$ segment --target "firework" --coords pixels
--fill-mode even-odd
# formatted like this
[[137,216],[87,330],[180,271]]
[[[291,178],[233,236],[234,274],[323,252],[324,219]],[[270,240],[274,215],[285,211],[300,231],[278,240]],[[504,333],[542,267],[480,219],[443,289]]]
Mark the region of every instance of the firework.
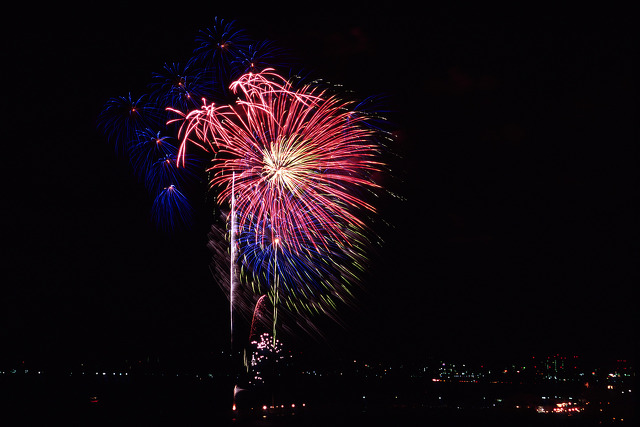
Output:
[[273,42],[268,40],[251,43],[247,48],[239,51],[236,57],[231,63],[232,75],[239,76],[248,73],[257,73],[267,68],[279,68],[287,65],[288,59],[288,53]]
[[[177,155],[177,140],[171,137],[162,135],[161,132],[156,132],[148,128],[146,128],[137,132],[137,136],[134,143],[132,143],[128,153],[134,170],[143,181],[153,166],[158,160]],[[165,182],[166,187],[173,182]]]
[[188,169],[177,167],[176,155],[168,154],[159,158],[151,164],[145,176],[145,184],[148,190],[153,194],[157,194],[158,192],[172,184],[179,184],[185,182],[185,175],[191,175]]
[[[311,318],[315,313],[324,313],[337,320],[338,304],[355,304],[354,291],[358,286],[367,261],[366,252],[372,236],[368,227],[374,208],[369,200],[380,189],[374,178],[385,167],[378,161],[382,118],[373,112],[371,98],[359,102],[344,99],[342,91],[315,81],[310,84],[295,83],[282,77],[272,67],[285,67],[288,56],[271,41],[254,41],[233,22],[216,19],[212,27],[199,32],[192,58],[184,64],[168,63],[151,77],[150,96],[111,98],[99,118],[104,133],[120,152],[127,154],[136,173],[154,197],[152,217],[159,227],[169,232],[189,225],[193,219],[192,208],[185,195],[201,172],[201,153],[210,161],[209,183],[220,212],[230,205],[232,212],[221,217],[228,225],[213,224],[209,245],[214,252],[214,276],[230,298],[232,342],[234,334],[234,313],[241,313],[249,320],[259,312],[262,323],[271,316],[274,341],[276,321],[281,320],[280,328],[290,331],[294,324],[308,332],[317,330]],[[178,119],[168,121],[168,112],[177,115]]]
[[239,99],[233,106],[211,104],[182,115],[182,141],[178,157],[181,163],[188,159],[187,146],[195,144],[212,156],[211,186],[218,191],[218,202],[231,202],[231,252],[240,263],[239,276],[233,261],[221,270],[231,271],[228,290],[232,308],[250,312],[251,304],[233,303],[237,280],[256,294],[267,296],[272,308],[273,337],[280,317],[292,325],[291,319],[308,331],[311,316],[322,313],[339,322],[338,313],[340,307],[356,304],[354,296],[367,264],[366,251],[370,244],[370,236],[363,213],[373,212],[373,207],[364,200],[369,191],[378,188],[371,176],[382,168],[377,157],[376,127],[365,123],[366,114],[349,109],[351,103],[337,99],[327,91],[306,86],[296,89],[270,69],[258,74],[246,73],[230,86]]
[[251,40],[246,31],[237,27],[235,21],[226,21],[215,17],[213,26],[200,31],[195,40],[196,46],[191,63],[205,71],[207,76],[213,81],[211,87],[223,98],[231,78],[231,66],[232,62],[243,56],[251,44]]
[[[192,143],[216,154],[213,159],[211,187],[219,188],[219,202],[228,202],[231,197],[231,179],[235,175],[235,197],[239,228],[244,229],[250,221],[258,228],[269,224],[277,237],[289,241],[292,248],[300,249],[301,243],[297,237],[302,234],[316,245],[326,245],[327,238],[348,243],[346,226],[362,227],[366,225],[354,212],[375,209],[359,195],[363,190],[378,187],[369,176],[380,169],[380,163],[376,160],[377,147],[372,141],[372,132],[361,124],[363,118],[349,109],[350,103],[307,85],[294,91],[289,83],[271,70],[268,69],[258,74],[247,73],[231,84],[231,90],[241,98],[232,106],[210,104],[184,115],[179,161],[184,161],[187,144]],[[267,239],[264,227],[254,233],[259,240]]]
[[257,336],[260,329],[264,329],[264,326],[268,323],[265,321],[267,310],[263,307],[265,307],[265,303],[266,295],[263,295],[256,301],[251,322],[251,326],[249,336],[249,341],[253,341]]
[[[317,315],[322,315],[342,325],[341,312],[344,308],[354,309],[357,305],[357,299],[363,290],[362,282],[369,264],[367,256],[374,245],[374,235],[355,228],[348,230],[350,245],[342,245],[334,241],[326,246],[315,246],[306,239],[302,250],[294,251],[286,241],[280,239],[276,245],[269,225],[257,227],[249,225],[233,234],[232,216],[227,214],[227,230],[216,224],[212,225],[208,245],[212,253],[212,274],[229,300],[233,319],[241,318],[252,325],[251,330],[255,330],[256,313],[260,313],[260,324],[264,327],[265,322],[279,321],[279,331],[289,334],[302,331],[311,336],[319,336],[323,334],[317,326]],[[235,319],[230,327],[233,339],[244,336],[243,327],[238,328]],[[256,239],[255,232],[265,228],[269,237],[263,241]],[[234,246],[236,255],[230,255]],[[230,262],[233,257],[238,262]]]
[[232,186],[231,208],[230,217],[230,270],[230,286],[229,290],[230,310],[230,316],[231,336],[232,346],[233,348],[234,321],[233,323],[234,309],[238,285],[237,260],[237,235],[236,214],[235,210],[234,187],[235,179],[232,179]]
[[[243,276],[251,278],[254,291],[259,294],[272,292],[275,285],[272,277],[277,276],[279,280],[282,299],[288,308],[297,312],[305,311],[326,312],[334,308],[337,298],[346,302],[346,295],[357,285],[359,274],[366,264],[365,249],[368,245],[367,240],[363,234],[356,234],[356,230],[349,230],[349,245],[334,240],[326,239],[324,245],[317,245],[303,233],[295,237],[297,248],[285,239],[276,236],[270,225],[263,226],[247,223],[239,233],[238,243]],[[257,235],[258,231],[264,235]]]
[[172,184],[160,191],[153,202],[152,211],[152,216],[157,225],[166,232],[170,233],[176,230],[191,224],[193,215],[191,206],[187,199],[184,195],[176,186]]
[[118,97],[110,98],[106,103],[98,119],[99,124],[109,141],[115,145],[117,151],[125,153],[138,141],[139,134],[148,128],[158,128],[162,122],[162,112],[158,109],[156,105],[148,101],[148,97],[145,94],[138,98],[134,98],[130,93],[125,97]]
[[149,86],[152,91],[150,97],[162,110],[168,107],[182,111],[188,111],[195,108],[199,108],[202,104],[202,99],[207,98],[212,96],[212,90],[210,80],[206,78],[204,71],[191,64],[181,65],[177,63],[165,64],[162,70],[152,75],[152,81]]

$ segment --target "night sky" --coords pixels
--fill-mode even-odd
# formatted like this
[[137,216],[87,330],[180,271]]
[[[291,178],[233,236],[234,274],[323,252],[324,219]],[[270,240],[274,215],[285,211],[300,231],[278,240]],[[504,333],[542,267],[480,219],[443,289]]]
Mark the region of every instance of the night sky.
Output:
[[635,75],[632,70],[631,14],[623,10],[531,10],[439,9],[387,11],[352,9],[339,16],[247,15],[213,6],[183,10],[106,5],[104,10],[39,9],[15,14],[15,24],[4,40],[3,128],[5,153],[3,167],[3,276],[0,303],[0,339],[3,358],[69,361],[87,358],[129,358],[155,355],[188,357],[228,348],[228,304],[209,271],[210,255],[206,247],[207,222],[201,220],[192,231],[170,239],[155,230],[150,218],[151,198],[126,164],[96,129],[96,118],[108,97],[144,93],[151,74],[166,62],[182,62],[190,56],[197,31],[211,25],[215,16],[234,20],[256,38],[268,38],[292,50],[304,68],[364,95],[384,95],[397,138],[388,187],[406,200],[384,199],[379,214],[395,227],[378,230],[387,243],[376,257],[357,312],[345,311],[346,329],[320,320],[325,339],[291,338],[291,345],[332,358],[353,355],[401,359],[443,354],[468,357],[568,353],[628,358],[637,337],[632,323],[639,258]]

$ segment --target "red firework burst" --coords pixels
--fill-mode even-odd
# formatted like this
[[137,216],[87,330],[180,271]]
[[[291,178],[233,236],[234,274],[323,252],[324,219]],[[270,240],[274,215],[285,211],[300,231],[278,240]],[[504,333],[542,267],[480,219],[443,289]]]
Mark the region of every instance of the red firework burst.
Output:
[[306,241],[321,245],[325,237],[347,241],[346,224],[364,228],[364,222],[357,217],[359,210],[375,210],[362,196],[364,189],[378,187],[370,177],[372,172],[380,170],[381,165],[377,160],[377,146],[373,141],[373,132],[363,124],[364,118],[350,109],[352,104],[322,90],[307,86],[296,89],[271,69],[257,74],[249,73],[242,76],[229,87],[239,98],[234,105],[206,105],[185,115],[181,130],[182,142],[179,154],[180,161],[184,161],[187,144],[193,143],[213,154],[211,187],[219,188],[219,201],[230,201],[232,189],[232,179],[235,179],[235,201],[241,230],[249,220],[251,224],[271,224],[271,230],[257,230],[257,236],[273,233],[294,247],[298,247],[300,232],[304,234]]

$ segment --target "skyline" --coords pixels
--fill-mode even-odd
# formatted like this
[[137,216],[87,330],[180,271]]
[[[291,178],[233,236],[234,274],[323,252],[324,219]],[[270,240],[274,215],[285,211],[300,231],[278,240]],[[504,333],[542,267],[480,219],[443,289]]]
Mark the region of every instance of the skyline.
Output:
[[196,220],[195,231],[168,240],[155,230],[150,217],[151,200],[128,167],[94,127],[97,115],[108,97],[143,92],[152,72],[165,63],[190,56],[194,35],[217,15],[235,20],[249,32],[289,46],[313,72],[360,92],[386,95],[398,136],[398,159],[392,159],[397,177],[389,186],[406,200],[381,206],[379,215],[396,228],[380,231],[387,244],[374,259],[358,312],[344,312],[346,330],[319,319],[326,332],[326,342],[300,337],[300,345],[333,347],[333,351],[366,351],[399,356],[445,348],[452,352],[534,351],[538,348],[555,352],[631,353],[634,331],[631,287],[637,277],[637,199],[633,119],[630,28],[626,17],[614,14],[594,30],[587,22],[564,23],[562,13],[542,19],[546,26],[504,15],[480,20],[452,13],[433,14],[425,26],[418,18],[369,16],[289,21],[284,17],[258,18],[213,12],[176,25],[171,14],[159,10],[113,8],[99,19],[66,17],[14,33],[15,73],[23,83],[9,99],[18,100],[9,127],[10,154],[7,211],[9,218],[8,285],[4,285],[2,339],[18,352],[45,354],[52,352],[179,352],[183,349],[217,348],[228,344],[228,302],[209,272],[210,254],[205,246],[209,224]]

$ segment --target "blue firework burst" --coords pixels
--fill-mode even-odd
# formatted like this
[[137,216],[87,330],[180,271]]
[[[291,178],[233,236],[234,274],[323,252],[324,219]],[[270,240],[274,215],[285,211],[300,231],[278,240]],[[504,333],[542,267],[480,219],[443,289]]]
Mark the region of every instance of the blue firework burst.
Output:
[[313,240],[307,237],[307,232],[301,231],[295,247],[278,236],[268,222],[257,223],[249,221],[239,231],[238,242],[243,270],[243,274],[252,284],[256,293],[263,294],[271,292],[274,286],[279,286],[280,297],[289,311],[294,312],[318,313],[322,312],[330,315],[335,312],[338,303],[353,304],[353,290],[359,286],[359,269],[364,268],[366,261],[364,236],[354,233],[350,245],[341,244],[336,241],[330,241],[324,246],[314,245]]
[[119,153],[126,153],[132,145],[136,143],[140,132],[147,128],[161,128],[164,122],[162,113],[155,104],[151,103],[145,94],[136,99],[129,92],[128,96],[122,96],[110,98],[105,104],[98,118],[98,125],[102,130],[109,141],[113,143]]
[[139,131],[134,144],[132,144],[129,150],[129,156],[136,175],[143,181],[152,166],[156,161],[167,156],[177,155],[178,149],[178,142],[176,138],[168,136],[163,136],[160,132],[156,132],[148,128]]
[[281,68],[287,66],[289,62],[289,56],[288,52],[280,47],[274,42],[267,40],[251,43],[246,49],[238,51],[235,57],[231,62],[232,72],[232,76],[238,76],[248,72],[258,73],[266,68]]
[[231,79],[231,63],[246,52],[251,44],[251,39],[245,30],[237,28],[235,21],[226,21],[216,17],[212,26],[200,31],[194,40],[197,46],[194,50],[191,63],[203,69],[207,74],[209,78],[213,78],[214,84],[213,89],[219,93],[219,95],[224,97]]
[[165,64],[161,71],[152,74],[152,81],[149,85],[151,92],[150,98],[162,109],[173,108],[184,112],[201,107],[203,98],[210,98],[213,94],[210,80],[205,77],[203,69],[196,67],[193,63],[184,65],[177,63]]
[[182,229],[188,228],[192,225],[193,217],[193,212],[192,207],[187,198],[173,183],[159,192],[154,201],[152,207],[152,218],[158,227],[169,234],[173,233]]

